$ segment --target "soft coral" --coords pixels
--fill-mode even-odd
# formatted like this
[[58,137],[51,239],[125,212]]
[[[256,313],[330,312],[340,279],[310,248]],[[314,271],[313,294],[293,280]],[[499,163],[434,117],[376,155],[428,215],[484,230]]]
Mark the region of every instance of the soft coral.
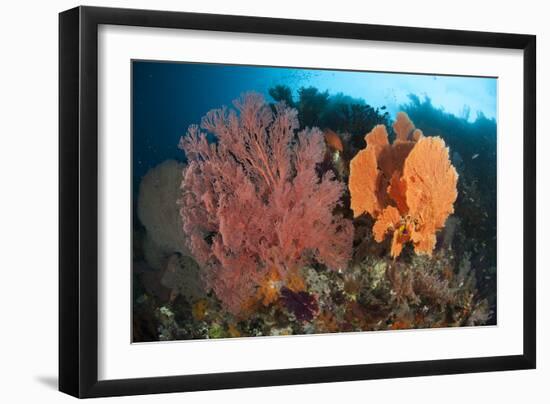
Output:
[[353,228],[350,220],[333,213],[346,187],[329,171],[319,174],[316,169],[326,153],[323,134],[316,128],[295,132],[299,126],[296,110],[279,103],[272,109],[259,94],[249,93],[234,102],[237,111],[224,108],[211,111],[202,119],[201,127],[214,135],[218,141],[210,144],[197,125],[189,127],[187,136],[181,138],[180,146],[186,153],[189,163],[184,175],[180,208],[185,233],[189,236],[190,247],[197,261],[202,265],[206,282],[231,313],[239,314],[268,272],[275,269],[284,280],[288,272],[308,263],[315,261],[335,270],[345,268],[351,256]]

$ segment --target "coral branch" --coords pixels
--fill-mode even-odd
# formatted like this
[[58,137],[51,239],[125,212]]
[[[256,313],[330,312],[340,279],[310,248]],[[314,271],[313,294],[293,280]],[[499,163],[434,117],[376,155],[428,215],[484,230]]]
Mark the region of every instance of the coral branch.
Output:
[[[249,93],[233,103],[238,112],[222,109],[210,111],[202,121],[201,127],[216,136],[218,143],[208,144],[206,137],[196,126],[192,126],[180,143],[189,161],[182,184],[180,208],[184,231],[189,237],[190,250],[202,267],[206,285],[213,290],[229,311],[241,315],[254,296],[262,295],[268,275],[285,280],[289,272],[306,264],[317,262],[335,270],[345,268],[351,256],[353,229],[351,221],[332,213],[341,202],[344,185],[335,179],[331,172],[317,173],[317,167],[325,156],[325,143],[323,135],[318,129],[307,129],[295,134],[299,126],[296,110],[279,103],[273,111],[259,94]],[[274,290],[270,290],[269,299],[263,294],[262,302],[272,302]],[[277,291],[282,286],[277,282]]]

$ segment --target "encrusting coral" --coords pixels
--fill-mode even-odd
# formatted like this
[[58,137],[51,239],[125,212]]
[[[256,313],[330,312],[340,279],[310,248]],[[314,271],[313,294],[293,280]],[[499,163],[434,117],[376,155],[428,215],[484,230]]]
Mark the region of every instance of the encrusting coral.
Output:
[[[333,171],[318,172],[318,165],[323,161],[326,145],[321,130],[308,128],[296,133],[299,126],[296,110],[280,103],[271,108],[258,93],[247,93],[233,103],[238,111],[223,108],[210,111],[202,120],[201,128],[217,137],[215,143],[209,143],[197,125],[190,126],[187,135],[181,138],[180,147],[185,151],[188,162],[181,185],[180,212],[191,252],[201,266],[207,287],[213,290],[229,312],[238,315],[247,307],[259,288],[271,279],[277,279],[275,292],[279,293],[289,274],[307,264],[318,263],[334,270],[345,269],[352,254],[353,227],[351,221],[334,212],[340,201],[346,185],[335,179]],[[265,302],[271,301],[274,297],[269,295]]]
[[377,242],[382,242],[388,233],[392,235],[391,254],[394,258],[400,255],[404,244],[412,241],[416,253],[431,255],[436,243],[435,233],[444,226],[447,218],[454,210],[453,205],[457,197],[457,188],[458,174],[450,162],[448,150],[442,138],[425,136],[413,124],[405,113],[399,112],[393,127],[396,137],[393,143],[389,143],[385,126],[377,125],[365,138],[368,146],[359,152],[350,163],[349,187],[351,196],[351,208],[356,218],[366,212],[375,219],[373,230],[374,237]]

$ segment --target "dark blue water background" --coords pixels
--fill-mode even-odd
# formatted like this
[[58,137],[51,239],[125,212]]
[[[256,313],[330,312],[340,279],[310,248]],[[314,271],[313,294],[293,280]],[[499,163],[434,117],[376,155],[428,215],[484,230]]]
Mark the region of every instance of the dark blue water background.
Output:
[[285,68],[144,61],[132,61],[132,91],[133,187],[135,196],[141,179],[149,169],[168,159],[185,160],[183,152],[177,148],[180,137],[184,135],[190,124],[199,123],[202,116],[211,109],[225,105],[230,106],[232,101],[245,91],[261,92],[269,102],[268,89],[276,85],[285,85],[291,88],[295,95],[300,87],[314,86],[323,91],[327,90],[333,95],[339,93],[363,99],[373,107],[385,106],[392,116],[411,93],[429,97],[436,106],[459,115],[465,111],[473,117],[478,110],[490,118],[496,117],[496,79],[463,77],[321,70]]

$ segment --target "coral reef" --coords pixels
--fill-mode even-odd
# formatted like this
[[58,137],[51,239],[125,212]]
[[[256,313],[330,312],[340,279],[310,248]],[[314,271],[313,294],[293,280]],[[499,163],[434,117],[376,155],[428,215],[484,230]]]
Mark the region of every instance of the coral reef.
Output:
[[486,324],[491,314],[487,300],[480,298],[476,288],[475,273],[467,256],[457,263],[447,255],[437,252],[433,257],[416,256],[408,263],[382,258],[371,257],[343,272],[304,267],[299,270],[305,280],[305,291],[296,292],[283,286],[280,294],[266,306],[261,305],[246,319],[234,317],[226,313],[218,300],[209,298],[201,300],[194,304],[187,318],[179,318],[173,314],[180,310],[177,305],[169,303],[157,310],[160,339],[201,338],[222,338],[270,335],[274,336],[372,330],[389,330],[470,326]]
[[207,287],[213,291],[231,313],[242,314],[256,290],[268,273],[275,271],[284,282],[290,272],[306,264],[319,262],[334,270],[346,268],[351,256],[353,231],[352,222],[333,212],[340,203],[345,186],[335,179],[332,171],[317,173],[317,165],[322,162],[325,152],[324,135],[317,129],[305,129],[297,133],[298,126],[297,111],[282,103],[270,108],[259,94],[249,93],[234,102],[237,111],[224,108],[210,111],[202,120],[201,127],[216,137],[216,143],[208,143],[206,135],[195,125],[190,126],[187,135],[182,137],[180,146],[185,151],[188,163],[181,186],[180,211],[189,246],[195,258],[201,266]]
[[295,292],[284,287],[281,292],[281,298],[282,302],[291,313],[295,316],[298,321],[309,321],[313,319],[318,309],[317,302],[313,296],[305,292]]
[[[199,126],[192,125],[180,142],[182,162],[166,161],[148,172],[140,185],[133,239],[133,341],[146,341],[292,335],[359,331],[472,326],[496,324],[496,264],[493,202],[479,183],[484,167],[494,164],[491,145],[495,123],[479,117],[473,124],[445,114],[413,99],[390,126],[387,114],[347,96],[324,93],[312,88],[301,89],[296,100],[288,88],[280,85],[269,92],[278,103],[268,105],[260,95],[250,92],[234,102],[235,108],[222,108],[208,112]],[[475,149],[474,138],[481,143],[480,150]],[[452,150],[452,164],[447,146]]]
[[376,220],[373,227],[374,238],[378,242],[382,242],[388,233],[392,235],[391,254],[394,258],[400,255],[404,244],[412,241],[416,253],[431,255],[436,243],[435,232],[443,227],[447,218],[453,211],[453,205],[457,197],[457,189],[458,174],[451,164],[448,151],[443,140],[438,137],[425,137],[420,130],[416,128],[405,113],[400,112],[393,126],[396,137],[391,145],[388,140],[388,134],[384,126],[378,125],[365,136],[367,147],[356,155],[351,161],[350,168],[349,188],[351,196],[351,207],[356,217],[366,212]]

